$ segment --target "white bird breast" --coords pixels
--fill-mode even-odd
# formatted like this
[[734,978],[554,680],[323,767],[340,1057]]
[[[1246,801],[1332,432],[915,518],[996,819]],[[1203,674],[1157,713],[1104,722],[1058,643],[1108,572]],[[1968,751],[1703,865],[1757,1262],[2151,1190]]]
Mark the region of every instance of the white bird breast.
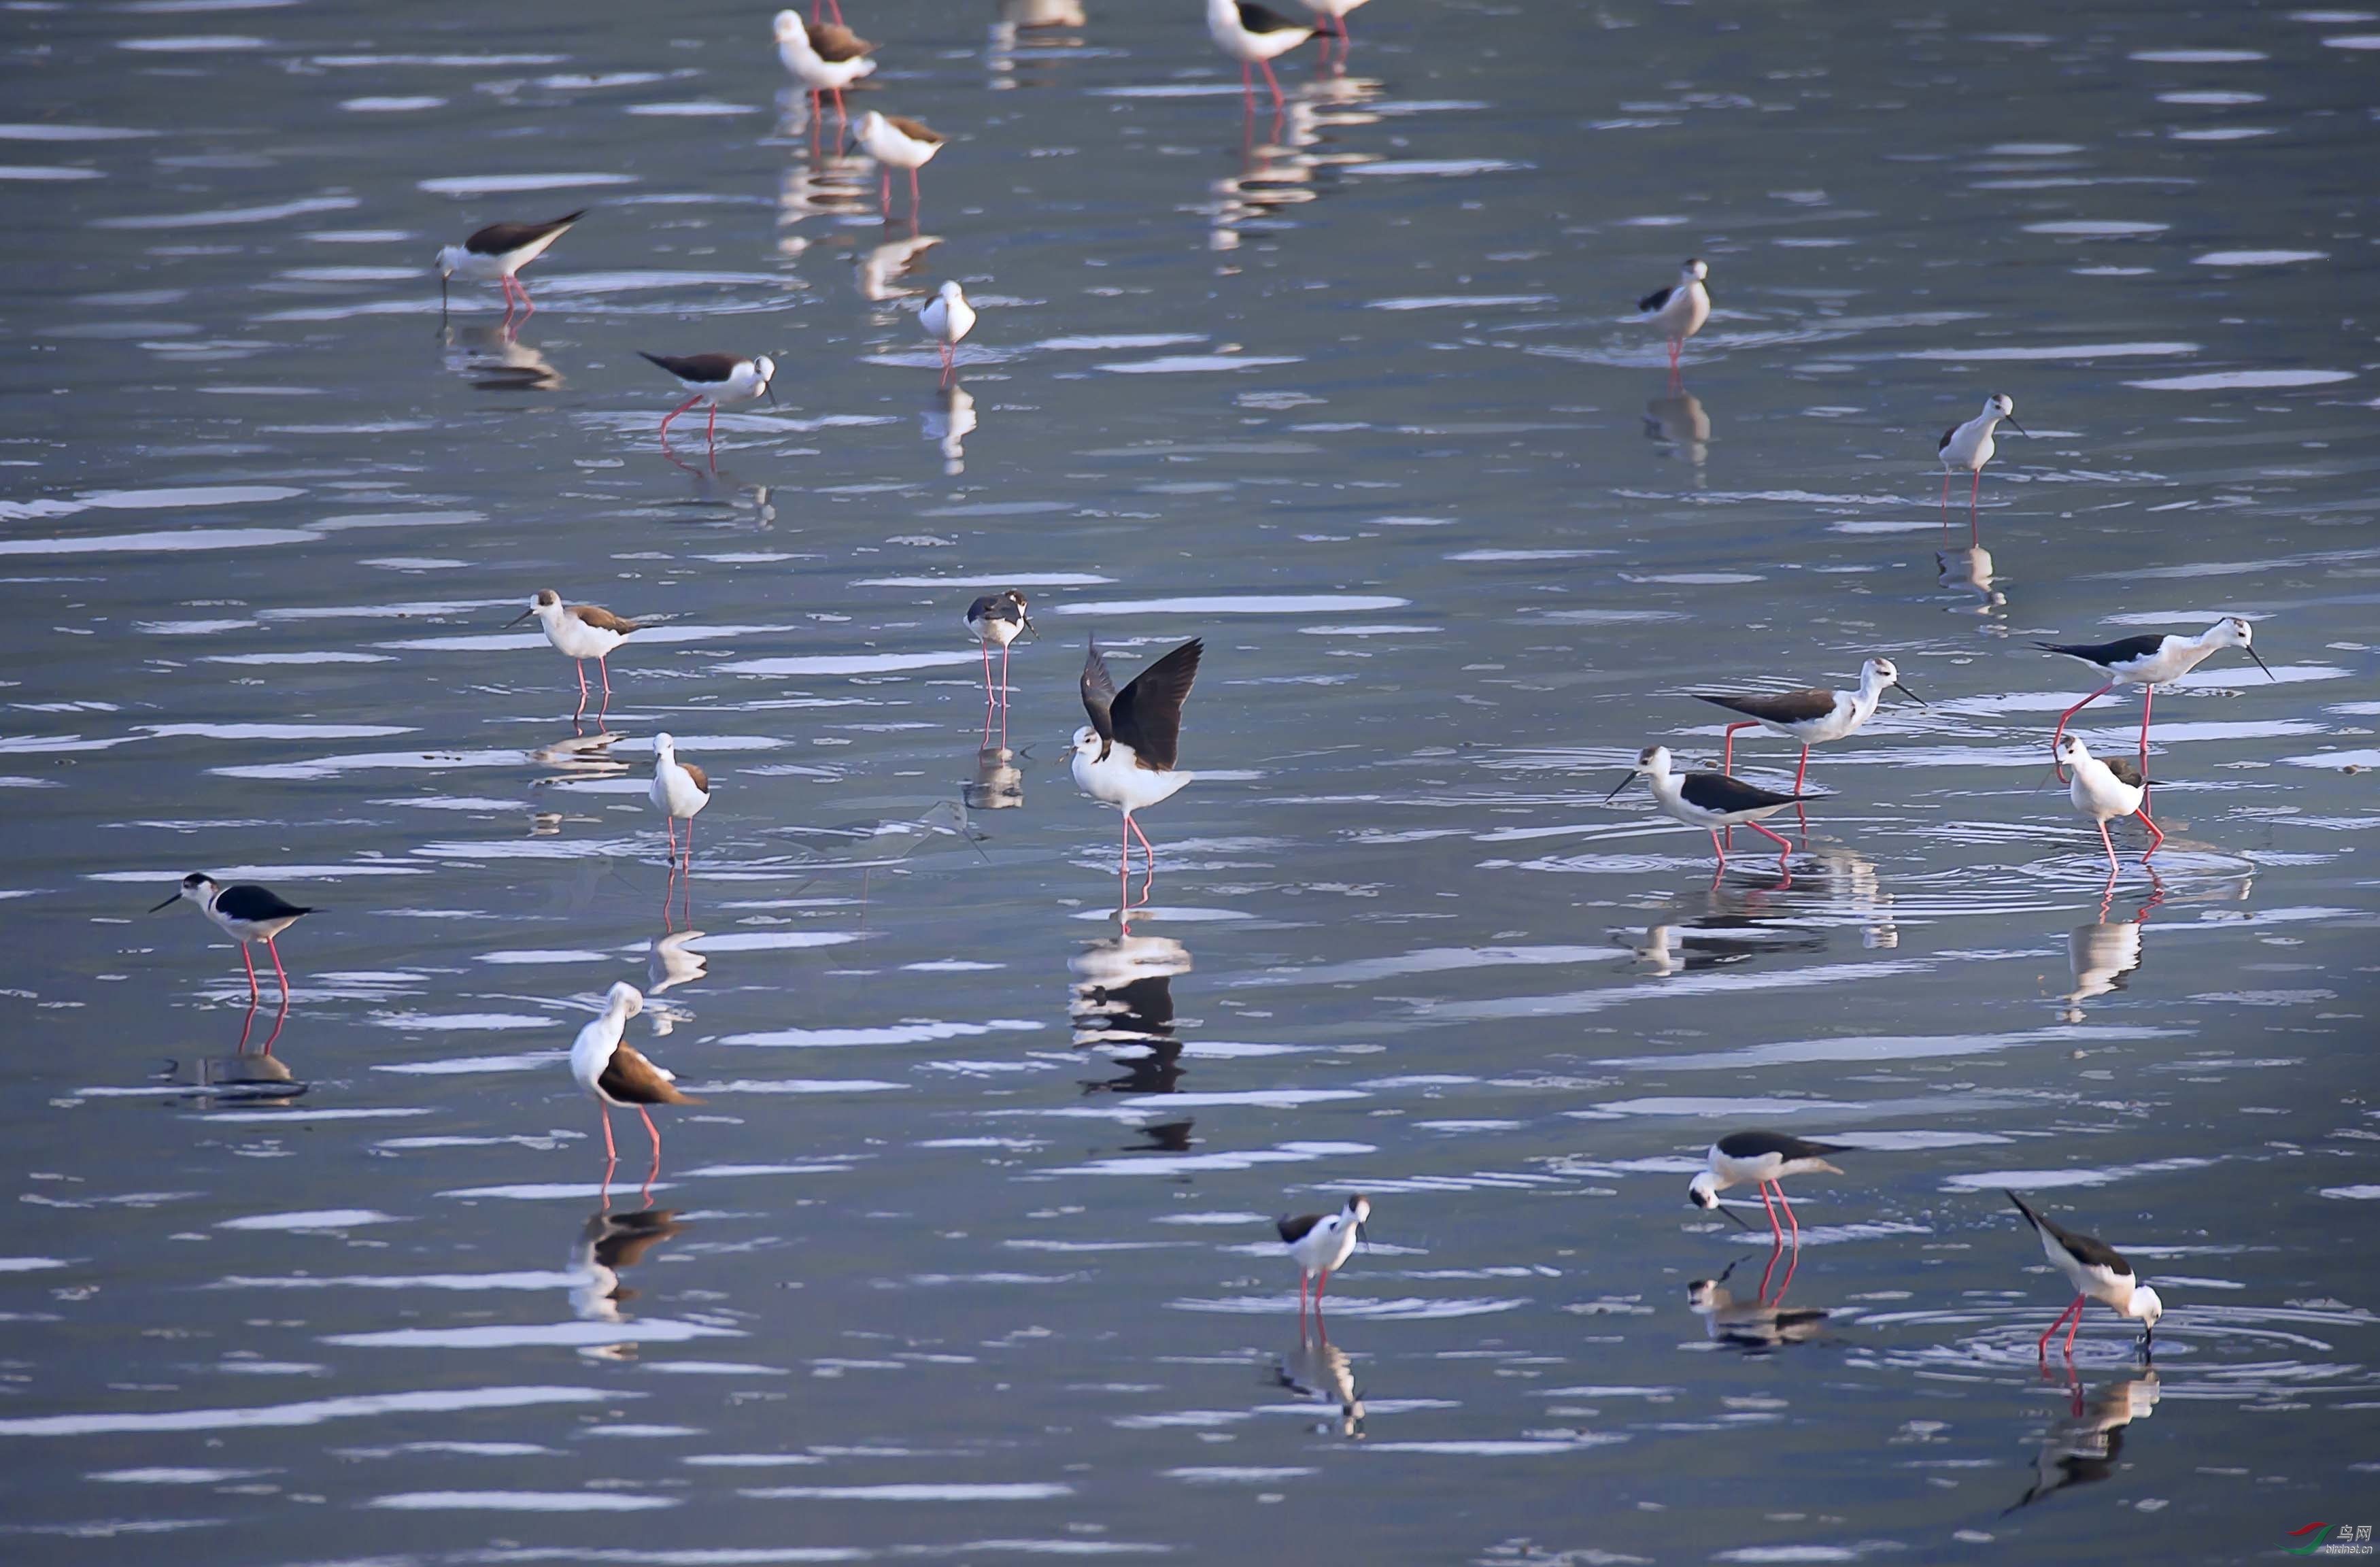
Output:
[[1153,771],[1138,765],[1129,746],[1114,742],[1105,761],[1098,759],[1098,744],[1095,735],[1086,747],[1077,747],[1071,759],[1071,771],[1079,789],[1096,799],[1117,806],[1128,813],[1144,809],[1168,799],[1196,776],[1180,771]]

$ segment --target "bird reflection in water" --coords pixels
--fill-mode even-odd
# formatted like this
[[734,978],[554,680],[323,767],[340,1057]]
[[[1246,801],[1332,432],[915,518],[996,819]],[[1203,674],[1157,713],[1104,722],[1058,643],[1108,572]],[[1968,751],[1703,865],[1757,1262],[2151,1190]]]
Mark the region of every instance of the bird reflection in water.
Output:
[[2022,1497],[2001,1513],[2008,1515],[2070,1487],[2107,1480],[2119,1468],[2125,1430],[2131,1422],[2149,1416],[2160,1397],[2159,1378],[2153,1369],[2118,1379],[2089,1397],[2070,1365],[2068,1368],[2069,1412],[2053,1419],[2035,1458],[2036,1477]]
[[[916,278],[927,252],[942,242],[941,236],[916,234],[889,239],[862,250],[856,261],[854,282],[860,298],[875,304],[920,296],[927,291]],[[878,323],[888,328],[897,323],[890,313],[880,313]],[[904,323],[907,330],[915,330],[914,319]]]
[[1658,446],[1665,455],[1680,457],[1696,470],[1696,483],[1701,483],[1701,470],[1706,463],[1712,432],[1711,420],[1699,397],[1682,391],[1652,399],[1646,404],[1644,418],[1645,437]]
[[1939,586],[1975,600],[1973,604],[1960,606],[1976,614],[1991,614],[2005,609],[2007,597],[1994,586],[1995,567],[1990,551],[1977,546],[1964,549],[1946,549],[1936,552]]
[[1378,161],[1376,154],[1329,151],[1335,130],[1377,123],[1378,116],[1361,106],[1379,93],[1381,84],[1369,79],[1340,77],[1314,79],[1294,93],[1272,121],[1269,140],[1256,141],[1254,117],[1244,117],[1243,165],[1238,175],[1212,182],[1210,249],[1222,253],[1239,249],[1244,231],[1276,226],[1284,209],[1315,200],[1320,192],[1317,177],[1346,165]]
[[2129,976],[2142,965],[2142,926],[2149,913],[2166,900],[2162,881],[2151,871],[2151,896],[2135,910],[2129,921],[2108,921],[2116,878],[2111,870],[2100,903],[2097,920],[2073,928],[2068,941],[2073,989],[2061,997],[2066,1008],[2061,1018],[2069,1024],[2081,1024],[2085,1016],[2081,1003],[2123,990]]
[[1351,1359],[1342,1349],[1325,1341],[1302,1342],[1293,1349],[1281,1352],[1273,1362],[1274,1385],[1293,1393],[1301,1401],[1337,1408],[1335,1420],[1318,1423],[1313,1428],[1316,1433],[1362,1439],[1366,1414],[1361,1390],[1355,1385]]
[[[813,241],[801,229],[810,218],[832,223],[868,213],[872,204],[866,179],[869,165],[866,159],[819,147],[814,143],[782,172],[778,191],[775,249],[781,260],[795,260],[807,252]],[[778,106],[786,113],[779,127],[779,137],[797,146],[812,129],[806,91],[780,92]]]
[[[1084,1084],[1085,1091],[1148,1096],[1175,1093],[1183,1073],[1171,985],[1173,977],[1191,971],[1192,957],[1179,942],[1167,938],[1123,936],[1091,942],[1069,963],[1073,979],[1069,1006],[1075,1049],[1101,1049],[1123,1072],[1123,1076]],[[1182,1147],[1187,1148],[1187,1121],[1183,1123]]]
[[940,390],[927,401],[920,414],[923,438],[936,444],[941,455],[945,476],[955,477],[965,473],[964,440],[978,427],[975,399],[960,385],[955,383]]
[[[690,945],[705,933],[690,927],[682,931],[671,929],[665,921],[664,934],[654,941],[649,953],[647,997],[656,996],[706,977],[709,958]],[[669,1009],[652,1009],[654,1033],[667,1035],[673,1021]]]
[[993,810],[1020,808],[1024,803],[1023,774],[1018,763],[1019,753],[1002,746],[984,746],[977,752],[974,778],[962,784],[962,800],[968,810]]
[[1627,945],[1657,978],[1702,972],[1773,954],[1823,953],[1829,942],[1826,931],[1794,921],[1800,905],[1770,906],[1778,887],[1767,888],[1725,884],[1683,898],[1663,912],[1662,920],[1647,925],[1640,941],[1629,932],[1613,931],[1614,940]]
[[[192,1057],[187,1082],[196,1097],[210,1104],[286,1104],[306,1094],[309,1086],[297,1080],[289,1065],[271,1053],[290,1012],[285,995],[275,1012],[270,1030],[261,1043],[251,1044],[261,1004],[253,1000],[245,1011],[240,1033],[232,1054]],[[183,1082],[182,1061],[169,1058],[159,1076]]]
[[1771,1294],[1771,1282],[1784,1247],[1774,1247],[1763,1271],[1760,1286],[1747,1300],[1728,1287],[1727,1280],[1742,1259],[1732,1262],[1717,1278],[1694,1282],[1688,1285],[1689,1308],[1703,1318],[1707,1336],[1711,1341],[1755,1354],[1767,1354],[1787,1345],[1810,1342],[1821,1333],[1828,1313],[1825,1308],[1786,1308],[1783,1303],[1800,1256],[1796,1247]]
[[583,733],[574,720],[574,735],[529,750],[528,759],[531,764],[555,770],[552,774],[533,781],[533,787],[546,787],[560,784],[604,779],[625,775],[631,764],[610,754],[610,746],[625,737],[622,733],[601,729],[592,734]]
[[448,371],[468,381],[476,389],[497,392],[549,392],[565,385],[564,377],[535,346],[520,344],[512,332],[497,326],[448,325],[443,329],[445,365]]
[[639,1293],[622,1284],[620,1271],[638,1265],[651,1247],[682,1233],[674,1210],[646,1209],[616,1215],[601,1209],[587,1218],[572,1248],[567,1269],[571,1276],[570,1299],[574,1314],[582,1320],[611,1323],[625,1320],[620,1306]]
[[[1046,69],[1031,76],[1020,71],[1020,66],[1049,67],[1064,61],[1066,52],[1083,47],[1083,39],[1062,34],[1080,31],[1088,25],[1083,0],[1001,0],[996,19],[990,24],[985,57],[989,89],[997,91],[1055,85],[1059,79]],[[1019,38],[1024,33],[1034,34],[1029,40]],[[1020,48],[1028,53],[1020,60]]]

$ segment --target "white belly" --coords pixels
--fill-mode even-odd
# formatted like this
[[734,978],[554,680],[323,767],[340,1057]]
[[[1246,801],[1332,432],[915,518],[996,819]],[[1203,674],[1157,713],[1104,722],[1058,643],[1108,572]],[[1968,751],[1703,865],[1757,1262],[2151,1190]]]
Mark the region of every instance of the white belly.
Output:
[[552,644],[563,655],[576,659],[606,657],[624,638],[621,634],[589,626],[583,622],[565,616],[556,622],[548,634]]
[[649,797],[656,808],[669,817],[689,820],[709,804],[709,795],[694,786],[691,780],[681,773],[668,778],[655,777],[649,789]]
[[1195,774],[1176,770],[1156,772],[1138,765],[1129,747],[1118,741],[1103,761],[1077,750],[1071,759],[1071,771],[1079,789],[1099,801],[1116,806],[1129,814],[1165,801],[1194,779]]

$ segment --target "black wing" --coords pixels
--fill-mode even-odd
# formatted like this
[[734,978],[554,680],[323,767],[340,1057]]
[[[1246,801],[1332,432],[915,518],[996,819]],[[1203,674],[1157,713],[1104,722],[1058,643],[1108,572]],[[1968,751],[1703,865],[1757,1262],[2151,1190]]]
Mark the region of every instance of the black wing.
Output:
[[1720,1153],[1731,1159],[1751,1160],[1774,1154],[1787,1160],[1825,1157],[1829,1154],[1851,1151],[1847,1146],[1823,1143],[1769,1131],[1755,1130],[1730,1134],[1718,1139],[1716,1146]]
[[468,237],[463,248],[472,254],[491,256],[504,255],[567,229],[582,218],[587,210],[583,209],[556,219],[542,223],[499,223],[487,225]]
[[1796,803],[1806,796],[1770,792],[1725,774],[1710,771],[1688,772],[1682,781],[1682,798],[1700,809],[1719,814],[1755,810]]
[[1953,426],[1944,431],[1937,443],[1937,454],[1946,452],[1949,445],[1957,432],[1959,426]]
[[2056,644],[2036,641],[2036,647],[2105,668],[2153,657],[2162,650],[2166,638],[2165,634],[2151,634],[2132,637],[2104,644]]
[[1176,760],[1183,707],[1195,680],[1203,650],[1202,640],[1194,638],[1171,650],[1135,676],[1113,700],[1111,713],[1114,737],[1132,747],[1139,765],[1160,771],[1172,768]]
[[692,384],[719,385],[731,382],[741,360],[738,356],[725,353],[708,353],[687,356],[665,356],[640,352],[640,356],[680,380]]
[[599,1265],[614,1269],[637,1266],[650,1247],[678,1233],[682,1227],[675,1222],[676,1210],[647,1209],[617,1215],[600,1215],[589,1221],[582,1233],[591,1241],[594,1259]]
[[1637,307],[1641,313],[1658,312],[1665,306],[1675,291],[1675,285],[1659,289],[1641,298]]
[[989,621],[1014,623],[1021,621],[1022,613],[1004,594],[982,596],[971,602],[965,617],[969,622]]
[[1825,717],[1834,710],[1837,698],[1833,691],[1812,688],[1791,692],[1738,696],[1690,693],[1699,699],[1761,720],[1783,723],[1808,722]]
[[2037,1231],[2045,1232],[2070,1254],[2085,1266],[2106,1268],[2118,1277],[2130,1277],[2133,1271],[2126,1259],[2113,1248],[2096,1238],[2070,1231],[2034,1210],[2011,1191],[2005,1193],[2019,1210]]
[[1331,1216],[1324,1214],[1309,1214],[1294,1217],[1281,1217],[1276,1220],[1277,1232],[1284,1244],[1293,1244],[1305,1237],[1318,1224]]
[[214,905],[217,912],[232,919],[255,922],[298,917],[312,912],[312,908],[292,905],[270,890],[255,884],[237,884],[222,890]]
[[1310,33],[1315,30],[1309,25],[1296,22],[1250,0],[1242,0],[1237,8],[1242,28],[1250,34],[1259,36],[1287,32]]
[[1105,760],[1116,735],[1111,711],[1117,697],[1114,685],[1104,661],[1097,648],[1095,635],[1090,640],[1080,681],[1081,697],[1091,724],[1102,742],[1099,760]]

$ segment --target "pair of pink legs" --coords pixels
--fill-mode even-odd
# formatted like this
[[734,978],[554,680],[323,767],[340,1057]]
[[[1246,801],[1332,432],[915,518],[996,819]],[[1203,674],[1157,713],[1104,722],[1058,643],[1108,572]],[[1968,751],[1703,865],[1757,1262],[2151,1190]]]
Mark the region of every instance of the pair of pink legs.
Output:
[[[2142,856],[2143,864],[2160,847],[2165,835],[2146,812],[2145,800],[2142,809],[2135,813],[2152,835],[2152,842]],[[2097,823],[2107,854],[2112,877],[2120,867],[2114,848],[2107,822],[2103,820]]]
[[[985,736],[989,738],[992,708],[997,707],[1000,714],[1002,749],[1007,746],[1007,709],[1009,645],[1002,643],[1002,659],[999,687],[996,695],[992,683],[989,657],[990,639],[981,641],[987,705]],[[950,352],[945,346],[945,356]]]
[[1327,18],[1330,26],[1317,28],[1322,42],[1322,56],[1326,67],[1330,62],[1330,42],[1335,36],[1340,43],[1340,57],[1337,70],[1343,73],[1351,43],[1344,16]]
[[[598,660],[603,701],[599,710],[599,719],[608,711],[608,701],[612,693],[608,681],[608,665],[605,658],[600,656]],[[589,697],[589,689],[584,678],[583,658],[574,662],[581,691],[581,700],[574,717],[582,716],[586,703]]]
[[[834,24],[838,26],[844,25],[843,18],[840,10],[838,0],[825,0],[825,4],[832,14]],[[820,20],[819,0],[813,0],[810,20],[814,26]]]
[[670,859],[670,881],[665,885],[663,908],[665,926],[668,922],[672,890],[678,884],[682,871],[684,877],[686,918],[691,929],[691,859],[693,818],[686,818],[687,832],[682,854],[674,832],[676,817],[666,817],[664,825],[669,833]]
[[1683,341],[1682,337],[1672,337],[1668,341],[1670,383],[1673,391],[1682,389],[1681,358]]
[[[1976,518],[1976,509],[1979,497],[1980,473],[1979,469],[1973,471],[1971,483],[1971,548],[1979,547],[1979,536]],[[1947,538],[1947,509],[1950,480],[1950,472],[1946,467],[1941,504],[1941,516],[1943,532]]]
[[1799,1238],[1798,1221],[1780,1185],[1774,1181],[1758,1182],[1758,1187],[1772,1227],[1772,1233],[1780,1246],[1785,1243],[1785,1232],[1778,1225],[1777,1208],[1771,1205],[1769,1196],[1771,1189],[1775,1192],[1776,1204],[1782,1206],[1787,1221],[1791,1227],[1791,1243],[1798,1251]]
[[534,313],[535,307],[525,288],[514,275],[506,274],[499,278],[506,303],[504,323],[509,327],[516,299],[521,310],[521,320],[525,322],[528,316]]
[[[889,166],[880,164],[881,176],[880,208],[883,219],[888,223],[891,219],[890,206],[892,188]],[[917,169],[912,168],[907,171],[912,197],[911,223],[914,230],[918,221],[920,210],[920,199]]]
[[[687,398],[665,417],[661,425],[660,435],[662,445],[666,450],[668,427],[672,421],[705,397],[706,394],[697,393]],[[706,425],[706,442],[715,447],[715,426],[718,404],[713,400]]]
[[[1731,755],[1732,735],[1739,730],[1762,727],[1755,722],[1747,721],[1730,723],[1724,731],[1722,772],[1731,774]],[[1799,794],[1803,788],[1809,754],[1809,745],[1803,744],[1794,784],[1794,793]]]
[[[284,995],[272,1029],[256,1053],[269,1057],[279,1034],[285,1025],[290,1010],[290,1002],[285,986]],[[257,1000],[253,999],[244,1020],[242,1032],[236,1053],[246,1055],[252,1027],[259,1006]]]
[[[263,939],[282,990],[283,1006],[285,1011],[290,1000],[289,984],[277,954],[277,949],[272,937]],[[241,941],[239,948],[251,989],[251,1010],[261,1000],[257,975],[248,950],[249,942]]]
[[[1312,1313],[1317,1333],[1322,1342],[1327,1343],[1327,1328],[1322,1316],[1321,1302],[1330,1276],[1330,1269],[1323,1269],[1314,1282],[1312,1292]],[[1313,1277],[1301,1269],[1300,1282],[1300,1318],[1301,1342],[1305,1342],[1308,1281]]]
[[1277,111],[1284,107],[1285,102],[1269,60],[1243,61],[1244,96],[1253,104],[1253,70],[1262,68]]
[[1128,903],[1129,848],[1132,838],[1138,837],[1143,846],[1147,863],[1147,879],[1144,885],[1144,898],[1153,884],[1154,869],[1153,849],[1130,813],[1126,810],[1123,820],[1123,834],[1120,849],[1119,871],[1121,887]]
[[[638,1105],[638,1111],[651,1138],[652,1160],[640,1190],[640,1199],[649,1203],[652,1185],[659,1173],[661,1159],[660,1141],[657,1129],[644,1108]],[[600,1184],[603,1208],[608,1211],[610,1181],[617,1163],[617,1155],[609,1121],[609,1106],[604,1105],[601,1111],[607,1155],[606,1166]]]
[[2066,1358],[2071,1359],[2072,1342],[2081,1322],[2083,1311],[2088,1300],[2086,1295],[2078,1294],[2072,1304],[2067,1307],[2040,1338],[2037,1344],[2037,1354],[2046,1361],[2046,1344],[2059,1326],[2067,1324],[2070,1315],[2072,1319],[2063,1348]]

